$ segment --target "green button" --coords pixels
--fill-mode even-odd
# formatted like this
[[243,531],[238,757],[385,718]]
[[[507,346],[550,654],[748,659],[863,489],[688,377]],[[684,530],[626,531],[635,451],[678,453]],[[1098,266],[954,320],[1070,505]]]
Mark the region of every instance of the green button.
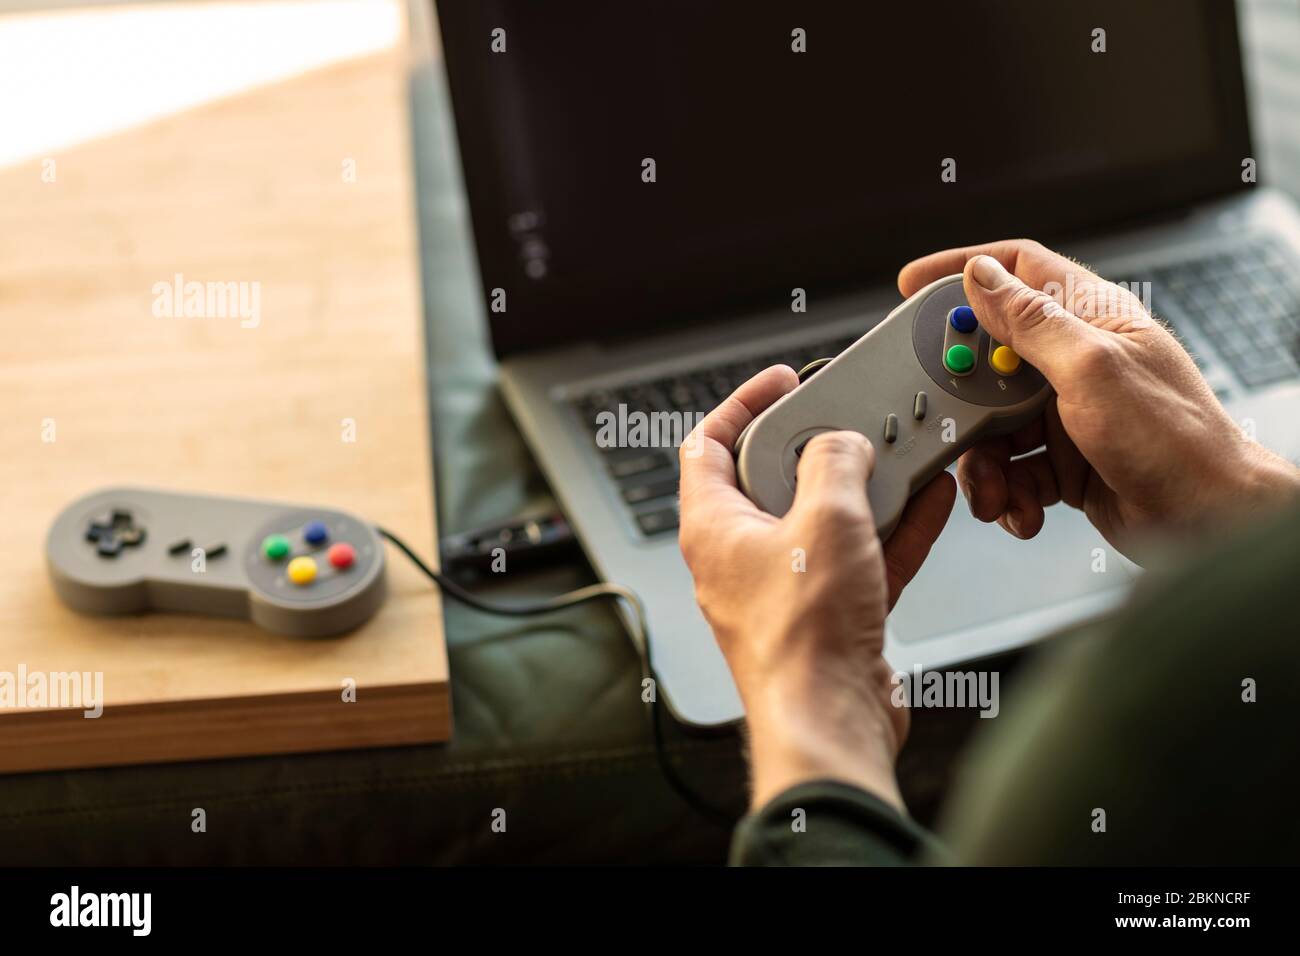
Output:
[[262,551],[266,558],[273,561],[279,561],[288,555],[290,551],[290,543],[284,535],[274,534],[266,537],[262,544]]
[[957,344],[950,347],[947,351],[944,359],[945,365],[949,371],[958,374],[963,374],[970,371],[974,365],[975,359],[973,351],[967,345]]

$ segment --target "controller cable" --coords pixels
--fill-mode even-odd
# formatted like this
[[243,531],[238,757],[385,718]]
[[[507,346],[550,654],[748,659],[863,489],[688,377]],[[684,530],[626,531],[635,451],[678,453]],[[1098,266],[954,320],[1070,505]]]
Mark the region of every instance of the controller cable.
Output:
[[729,828],[735,824],[735,815],[713,805],[694,791],[679,774],[669,758],[664,737],[661,709],[658,698],[659,681],[653,667],[648,639],[648,628],[644,605],[636,592],[622,585],[611,583],[598,583],[535,602],[503,605],[483,600],[428,565],[404,542],[390,531],[378,526],[375,531],[403,553],[447,596],[473,609],[490,614],[520,617],[544,614],[601,599],[623,600],[632,612],[627,618],[633,645],[639,658],[643,682],[649,680],[653,689],[647,708],[657,762],[666,780],[685,803],[710,822]]

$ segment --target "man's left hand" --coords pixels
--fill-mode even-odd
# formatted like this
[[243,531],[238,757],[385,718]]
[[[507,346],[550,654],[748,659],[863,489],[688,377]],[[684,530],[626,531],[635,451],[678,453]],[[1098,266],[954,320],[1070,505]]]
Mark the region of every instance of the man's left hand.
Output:
[[733,450],[738,435],[753,418],[799,384],[793,369],[776,365],[751,378],[702,421],[681,451],[681,548],[694,578],[697,598],[732,672],[747,712],[754,787],[755,808],[789,787],[811,779],[836,779],[858,785],[902,808],[892,766],[908,730],[908,711],[891,703],[891,670],[882,656],[885,617],[923,562],[950,515],[956,482],[943,472],[912,498],[891,537],[882,547],[865,490],[875,459],[870,441],[855,432],[833,432],[814,437],[800,458],[796,498],[790,511],[779,519],[758,509],[737,487]]

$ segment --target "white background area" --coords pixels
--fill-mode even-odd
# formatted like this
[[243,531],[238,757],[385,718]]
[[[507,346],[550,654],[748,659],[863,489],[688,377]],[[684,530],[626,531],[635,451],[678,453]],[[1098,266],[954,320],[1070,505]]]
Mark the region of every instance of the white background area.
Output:
[[57,155],[59,150],[308,71],[389,48],[398,41],[404,9],[397,0],[274,0],[270,2],[226,2],[73,7],[0,15],[0,166]]

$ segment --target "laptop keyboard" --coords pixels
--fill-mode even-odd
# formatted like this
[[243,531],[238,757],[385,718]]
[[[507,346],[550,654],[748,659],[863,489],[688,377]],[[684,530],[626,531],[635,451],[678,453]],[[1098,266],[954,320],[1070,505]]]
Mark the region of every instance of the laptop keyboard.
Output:
[[797,370],[814,360],[839,354],[859,337],[848,335],[747,359],[590,393],[572,402],[572,406],[589,431],[610,475],[643,535],[652,536],[674,532],[678,525],[677,495],[679,478],[677,450],[673,447],[605,447],[600,440],[600,413],[609,412],[618,422],[621,405],[625,422],[657,413],[680,413],[679,436],[691,430],[700,415],[708,413],[749,377],[774,364],[786,364]]
[[1276,243],[1260,240],[1242,248],[1159,268],[1153,274],[1154,306],[1159,314],[1178,328],[1164,308],[1168,300],[1189,320],[1237,378],[1249,388],[1259,388],[1300,375],[1300,272]]

